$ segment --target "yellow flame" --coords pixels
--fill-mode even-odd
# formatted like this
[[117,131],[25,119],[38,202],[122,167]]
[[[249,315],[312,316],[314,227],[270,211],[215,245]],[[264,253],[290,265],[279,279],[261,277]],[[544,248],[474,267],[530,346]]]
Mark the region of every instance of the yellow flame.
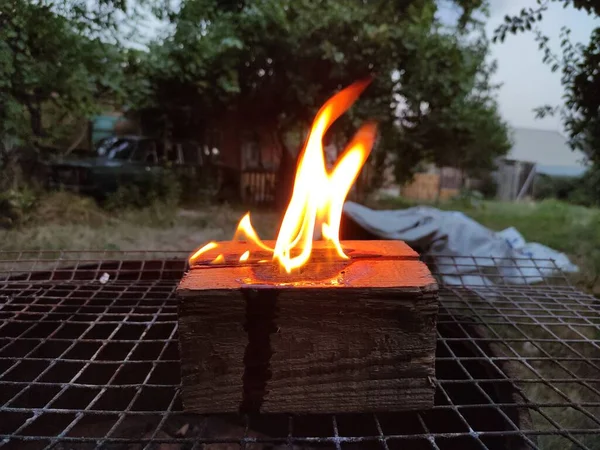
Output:
[[[277,238],[274,249],[265,244],[259,237],[252,226],[249,212],[241,219],[235,233],[234,240],[247,240],[252,242],[263,250],[273,253],[273,258],[289,273],[307,263],[311,254],[313,241],[317,225],[321,224],[320,230],[323,238],[331,244],[340,258],[348,259],[339,240],[339,230],[344,202],[361,169],[369,155],[376,137],[376,126],[372,122],[362,126],[348,145],[331,171],[327,171],[322,140],[328,129],[356,100],[371,81],[365,80],[353,84],[339,92],[328,100],[316,115],[304,147],[301,152],[295,178],[292,196],[284,216]],[[199,249],[190,259],[190,264],[203,253],[218,246],[212,242]],[[248,261],[249,250],[241,255],[239,262]],[[224,261],[223,254],[214,259],[213,263],[220,263]]]
[[239,240],[240,236],[244,236],[264,250],[271,252],[274,250],[263,243],[253,228],[250,218],[250,214],[248,211],[240,221],[237,228],[234,236],[234,240]]
[[[329,99],[317,114],[299,161],[295,179],[292,197],[285,214],[277,239],[274,251],[274,259],[278,260],[288,273],[304,265],[310,257],[317,219],[324,216],[326,222],[322,224],[323,237],[335,247],[340,257],[347,258],[342,249],[339,240],[339,229],[344,201],[370,152],[376,136],[376,128],[373,123],[362,126],[329,174],[326,167],[322,143],[323,137],[333,122],[351,106],[368,84],[367,80],[350,86]],[[298,255],[292,256],[292,250],[301,250]]]
[[205,245],[199,249],[189,258],[189,262],[192,263],[200,256],[204,253],[217,247],[217,243],[215,242],[209,242],[209,243]]
[[225,262],[225,260],[223,254],[219,254],[212,262],[212,264],[220,264]]

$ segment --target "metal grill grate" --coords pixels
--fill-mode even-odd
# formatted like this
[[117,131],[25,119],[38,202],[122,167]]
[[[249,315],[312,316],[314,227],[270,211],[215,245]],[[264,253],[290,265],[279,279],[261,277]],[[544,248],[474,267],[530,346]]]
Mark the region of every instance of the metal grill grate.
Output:
[[[596,299],[575,290],[560,273],[534,286],[510,284],[483,263],[472,258],[442,259],[431,265],[435,273],[448,274],[465,265],[496,283],[491,286],[442,285],[436,360],[437,389],[434,409],[425,412],[327,416],[269,416],[247,417],[189,415],[181,411],[176,306],[173,292],[185,268],[185,254],[164,252],[94,253],[0,253],[0,449],[212,449],[321,448],[344,449],[547,449],[600,449],[600,305]],[[531,271],[518,269],[513,277],[528,279]],[[532,262],[533,268],[547,269],[548,261]],[[514,267],[514,261],[494,261]]]

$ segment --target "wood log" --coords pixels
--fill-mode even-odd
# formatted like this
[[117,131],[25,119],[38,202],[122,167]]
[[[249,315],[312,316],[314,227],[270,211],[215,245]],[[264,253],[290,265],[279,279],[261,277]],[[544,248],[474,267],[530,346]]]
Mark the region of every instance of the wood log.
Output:
[[[323,242],[316,242],[311,261],[301,270],[287,274],[270,260],[270,255],[247,243],[223,242],[195,262],[178,286],[178,313],[183,405],[186,410],[199,413],[254,412],[273,413],[330,413],[395,411],[425,409],[433,407],[437,304],[437,286],[426,265],[419,261],[417,253],[400,241],[348,241],[341,243],[349,259],[336,258]],[[251,257],[241,264],[238,257],[252,247]],[[225,256],[222,264],[209,264],[219,253]]]

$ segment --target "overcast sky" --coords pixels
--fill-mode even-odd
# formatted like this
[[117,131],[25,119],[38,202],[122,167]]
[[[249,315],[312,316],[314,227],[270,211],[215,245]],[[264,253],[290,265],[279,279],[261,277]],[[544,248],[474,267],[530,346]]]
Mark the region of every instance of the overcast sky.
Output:
[[[552,73],[549,66],[542,63],[543,54],[538,47],[531,32],[518,35],[509,35],[503,43],[494,44],[492,48],[492,57],[498,61],[498,70],[494,79],[503,84],[498,97],[501,114],[511,125],[558,130],[563,131],[558,117],[536,119],[532,109],[543,104],[561,104],[563,91],[560,81],[561,73]],[[563,25],[572,29],[572,41],[588,43],[592,28],[599,26],[599,18],[594,18],[572,8],[565,9],[559,2],[551,4],[542,21],[539,25],[542,32],[551,38],[552,48],[560,49],[560,30]],[[491,18],[486,27],[489,37],[506,14],[518,14],[523,7],[535,7],[536,0],[492,0]]]

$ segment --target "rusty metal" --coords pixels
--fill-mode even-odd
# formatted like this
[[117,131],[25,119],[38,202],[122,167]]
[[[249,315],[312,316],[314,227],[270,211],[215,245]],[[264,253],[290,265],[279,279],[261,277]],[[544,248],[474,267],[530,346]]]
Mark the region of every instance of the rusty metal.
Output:
[[[143,449],[200,449],[216,443],[231,444],[225,448],[446,449],[597,448],[600,441],[600,303],[593,297],[576,290],[560,272],[535,285],[513,284],[527,279],[528,273],[514,275],[523,280],[501,279],[474,258],[446,259],[430,261],[433,273],[444,274],[465,263],[494,281],[494,286],[441,285],[436,364],[436,404],[432,410],[422,412],[327,416],[194,416],[181,411],[174,289],[186,266],[186,254],[179,252],[20,252],[0,254],[0,449]],[[533,267],[548,267],[548,261],[532,261]],[[509,259],[496,264],[513,264]]]

